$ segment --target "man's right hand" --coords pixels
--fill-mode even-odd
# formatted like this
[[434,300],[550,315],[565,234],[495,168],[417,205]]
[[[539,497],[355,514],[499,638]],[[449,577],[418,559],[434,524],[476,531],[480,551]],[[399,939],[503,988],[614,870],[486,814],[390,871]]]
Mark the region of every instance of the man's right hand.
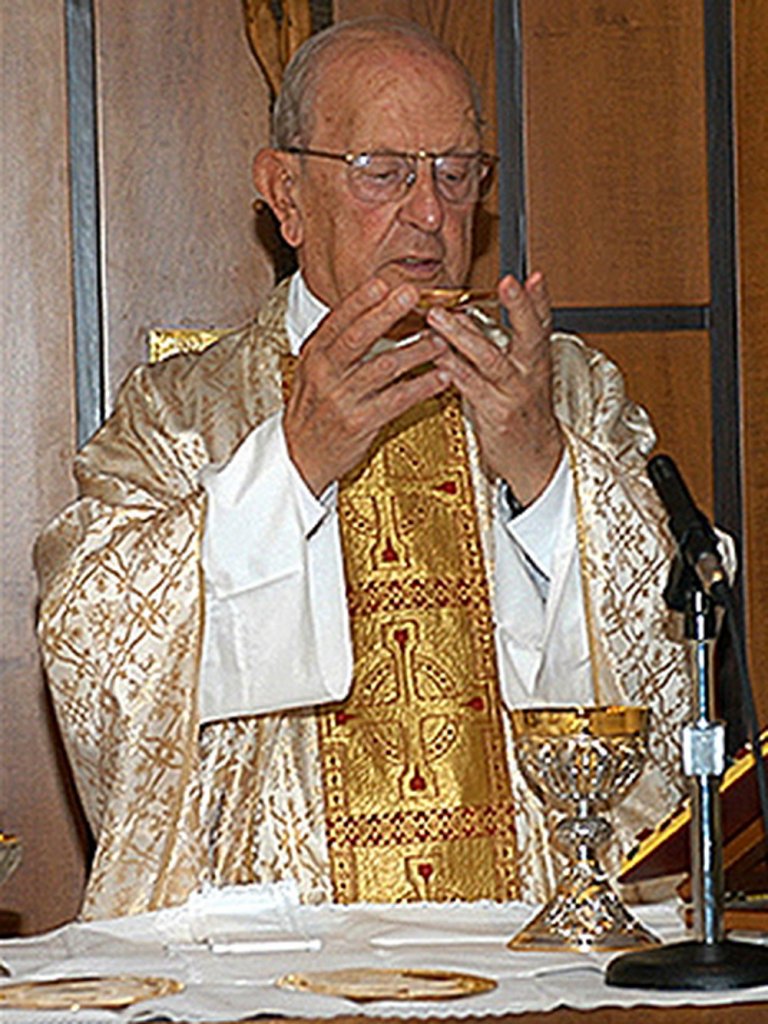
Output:
[[445,389],[449,375],[432,366],[416,376],[402,376],[445,352],[446,343],[427,330],[418,340],[365,359],[373,345],[416,306],[420,292],[413,284],[403,284],[391,289],[376,277],[359,287],[325,318],[303,347],[297,364],[291,393],[284,415],[284,432],[290,457],[313,493],[319,496],[328,485],[356,466],[363,458],[381,428],[413,406]]

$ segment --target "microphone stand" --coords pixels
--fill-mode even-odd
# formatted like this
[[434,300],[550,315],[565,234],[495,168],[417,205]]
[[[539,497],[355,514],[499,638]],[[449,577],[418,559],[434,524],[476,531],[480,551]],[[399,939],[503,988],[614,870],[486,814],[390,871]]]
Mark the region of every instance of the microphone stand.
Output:
[[725,726],[715,718],[713,655],[716,632],[716,617],[713,597],[706,593],[698,577],[677,553],[663,597],[670,608],[684,612],[685,638],[691,642],[695,682],[692,723],[683,728],[683,771],[691,781],[691,819],[690,830],[692,891],[695,939],[621,955],[610,962],[606,972],[606,983],[614,986],[673,990],[680,989],[715,991],[768,984],[768,948],[753,943],[726,940],[723,921],[723,842],[719,783],[725,768]]

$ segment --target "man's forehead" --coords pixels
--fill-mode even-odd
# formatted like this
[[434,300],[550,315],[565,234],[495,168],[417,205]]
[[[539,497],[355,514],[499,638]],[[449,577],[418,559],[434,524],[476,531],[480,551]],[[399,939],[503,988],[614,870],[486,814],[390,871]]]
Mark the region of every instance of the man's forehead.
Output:
[[425,146],[428,138],[415,138],[427,131],[437,137],[445,137],[444,145],[455,145],[477,136],[476,114],[468,81],[455,63],[439,52],[424,47],[382,45],[355,50],[351,48],[327,63],[320,74],[313,108],[314,142],[320,136],[350,145],[357,143],[372,145],[379,134],[381,143],[396,144],[392,134],[402,136],[401,144]]

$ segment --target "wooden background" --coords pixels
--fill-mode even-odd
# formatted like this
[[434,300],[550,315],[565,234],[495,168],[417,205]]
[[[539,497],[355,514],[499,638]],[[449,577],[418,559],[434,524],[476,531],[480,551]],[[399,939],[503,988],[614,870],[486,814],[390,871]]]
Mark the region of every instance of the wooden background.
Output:
[[40,527],[72,493],[69,465],[74,445],[74,400],[69,253],[63,17],[60,3],[36,5],[5,5],[2,14],[2,77],[0,88],[2,195],[0,270],[2,333],[2,532],[0,547],[2,567],[2,614],[0,704],[0,829],[23,834],[28,853],[14,880],[0,890],[1,923],[7,929],[44,927],[73,914],[83,877],[83,845],[62,759],[55,743],[33,635],[35,589],[30,550]]
[[[25,863],[0,892],[0,922],[7,930],[38,931],[72,917],[79,903],[88,845],[47,702],[34,640],[35,585],[30,552],[38,529],[74,494],[69,468],[75,444],[74,374],[68,194],[64,17],[61,0],[36,0],[36,4],[5,5],[2,16],[2,359],[2,676],[0,828],[24,836]],[[702,1],[691,0],[523,0],[522,10],[529,263],[547,270],[556,306],[706,305],[710,298]],[[96,8],[105,331],[110,402],[126,370],[144,357],[140,338],[149,324],[232,325],[248,317],[271,283],[271,264],[254,233],[250,163],[267,136],[268,91],[247,47],[239,0],[97,0]],[[758,0],[734,3],[734,30],[742,442],[745,497],[744,549],[753,676],[763,720],[768,719],[768,691],[760,669],[768,650],[763,603],[768,594],[768,560],[759,530],[768,515],[768,453],[765,392],[768,385],[768,124],[768,8]],[[628,374],[630,394],[651,409],[664,449],[674,453],[701,505],[713,508],[711,366],[707,332],[596,334],[588,339],[609,351]],[[492,123],[496,105],[492,2],[456,0],[336,0],[337,17],[387,11],[420,20],[453,44],[480,81]],[[492,281],[498,263],[496,206],[490,199],[490,246],[475,270],[476,281]]]

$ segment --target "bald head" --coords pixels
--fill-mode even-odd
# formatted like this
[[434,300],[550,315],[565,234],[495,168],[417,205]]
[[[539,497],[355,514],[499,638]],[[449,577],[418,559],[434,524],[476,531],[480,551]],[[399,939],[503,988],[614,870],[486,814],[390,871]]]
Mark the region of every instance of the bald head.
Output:
[[281,89],[274,106],[272,118],[272,144],[278,148],[308,144],[314,128],[315,118],[315,102],[323,78],[348,60],[365,60],[365,53],[374,58],[384,53],[411,53],[420,59],[431,57],[436,61],[449,67],[463,79],[470,97],[476,126],[479,132],[482,125],[482,112],[478,89],[467,69],[451,50],[424,28],[415,23],[387,17],[369,17],[340,22],[310,37],[298,50],[286,68]]

